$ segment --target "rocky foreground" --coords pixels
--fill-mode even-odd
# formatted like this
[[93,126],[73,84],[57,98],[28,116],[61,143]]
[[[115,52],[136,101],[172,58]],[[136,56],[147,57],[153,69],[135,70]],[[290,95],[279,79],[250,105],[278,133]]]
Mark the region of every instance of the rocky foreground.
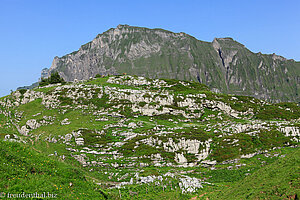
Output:
[[273,104],[251,97],[219,94],[211,92],[205,85],[193,82],[163,79],[150,79],[142,77],[123,75],[71,82],[64,85],[57,84],[34,88],[33,90],[19,90],[6,97],[1,98],[0,107],[2,138],[7,141],[29,144],[35,149],[51,158],[72,164],[87,172],[92,181],[100,187],[107,190],[117,198],[138,197],[138,193],[145,197],[160,187],[161,192],[174,195],[184,194],[182,198],[213,187],[218,187],[219,183],[238,180],[250,175],[262,166],[284,157],[288,152],[298,148],[300,137],[300,110],[296,103],[287,103]]

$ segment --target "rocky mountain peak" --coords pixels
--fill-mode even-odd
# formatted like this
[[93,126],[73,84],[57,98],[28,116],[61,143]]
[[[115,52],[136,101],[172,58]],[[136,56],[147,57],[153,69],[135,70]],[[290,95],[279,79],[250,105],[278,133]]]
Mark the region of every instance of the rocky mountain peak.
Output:
[[273,60],[286,61],[287,59],[279,55],[277,55],[274,53],[273,52],[272,57]]
[[273,101],[300,101],[298,94],[300,93],[300,87],[298,82],[300,75],[300,63],[287,60],[282,57],[274,55],[258,54],[254,54],[242,44],[229,37],[221,38],[215,38],[211,43],[198,40],[195,38],[184,33],[175,33],[161,29],[153,29],[124,25],[118,25],[118,26],[98,35],[90,42],[81,46],[78,51],[75,51],[62,57],[55,57],[48,72],[58,71],[63,78],[68,81],[89,79],[97,74],[107,75],[108,74],[120,74],[124,73],[145,76],[151,78],[170,78],[184,80],[192,80],[207,84],[212,89],[216,89],[221,92],[245,95],[249,95]]

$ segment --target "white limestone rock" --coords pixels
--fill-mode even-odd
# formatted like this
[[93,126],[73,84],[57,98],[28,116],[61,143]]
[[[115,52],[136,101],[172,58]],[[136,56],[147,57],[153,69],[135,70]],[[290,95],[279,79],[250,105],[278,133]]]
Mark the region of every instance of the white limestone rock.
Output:
[[253,153],[251,154],[241,155],[241,158],[250,158],[255,156],[256,154],[257,156],[257,153]]
[[183,154],[184,153],[175,153],[175,161],[179,164],[183,164],[187,163],[187,160]]
[[203,188],[202,183],[201,185],[201,180],[194,177],[193,178],[186,176],[178,179],[180,180],[179,185],[179,186],[183,194],[184,193],[192,193],[196,192],[199,188]]
[[25,135],[23,136],[28,136],[28,133],[31,131],[25,126],[27,125],[25,125],[20,128],[22,129],[19,129],[20,134]]
[[284,134],[288,137],[289,136],[300,136],[300,129],[297,127],[285,126],[287,127],[283,127],[279,129],[281,132],[286,133]]
[[30,127],[30,129],[36,129],[40,127],[41,126],[35,119],[31,119],[27,121],[26,124],[26,125]]
[[81,146],[85,145],[84,144],[84,138],[75,138],[75,141],[76,145]]
[[67,125],[71,123],[68,118],[65,118],[65,119],[61,121],[61,125]]
[[72,138],[72,134],[66,134],[65,137],[65,142],[70,142]]
[[132,122],[128,124],[128,128],[136,128],[137,126],[137,124],[133,122]]

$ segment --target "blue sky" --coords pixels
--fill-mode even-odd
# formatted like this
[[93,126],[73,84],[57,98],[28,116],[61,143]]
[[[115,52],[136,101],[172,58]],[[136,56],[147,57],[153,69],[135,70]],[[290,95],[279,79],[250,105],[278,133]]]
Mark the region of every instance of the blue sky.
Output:
[[172,0],[155,0],[147,1],[139,0],[125,1],[117,0],[111,1],[89,0],[0,0],[0,97],[9,94],[10,90],[15,90],[18,86],[29,85],[38,80],[42,68],[51,66],[52,61],[55,56],[62,56],[76,50],[83,44],[93,39],[96,35],[120,24],[125,24],[153,28],[161,28],[176,32],[185,32],[200,40],[211,41],[216,37],[231,37],[243,44],[253,52],[272,53],[300,61],[300,10],[300,0],[294,0],[285,1],[279,0],[205,0],[186,0],[182,1]]

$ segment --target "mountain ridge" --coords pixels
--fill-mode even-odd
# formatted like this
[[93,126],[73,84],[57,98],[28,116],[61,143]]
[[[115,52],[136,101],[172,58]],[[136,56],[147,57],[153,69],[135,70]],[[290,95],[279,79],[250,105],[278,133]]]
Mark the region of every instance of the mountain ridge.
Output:
[[152,78],[173,78],[181,80],[193,80],[208,85],[213,91],[232,94],[243,95],[248,95],[274,102],[287,101],[300,101],[299,94],[300,86],[300,63],[274,54],[253,53],[242,44],[229,37],[221,38],[216,38],[211,42],[201,41],[190,35],[185,33],[175,33],[162,29],[152,29],[141,27],[137,27],[126,25],[118,25],[117,28],[112,28],[98,35],[90,42],[83,45],[76,51],[61,57],[55,57],[49,70],[41,77],[47,77],[51,72],[58,71],[62,77],[68,81],[79,80],[85,80],[98,74],[104,75],[111,74],[120,74],[124,73]]

